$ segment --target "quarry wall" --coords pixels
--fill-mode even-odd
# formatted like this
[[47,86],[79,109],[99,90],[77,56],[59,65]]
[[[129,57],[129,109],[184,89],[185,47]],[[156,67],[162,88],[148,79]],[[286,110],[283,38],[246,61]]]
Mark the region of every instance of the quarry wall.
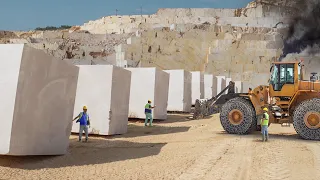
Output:
[[284,6],[253,4],[253,5],[238,9],[224,9],[202,8],[179,8],[171,9],[167,8],[159,9],[155,14],[149,15],[116,16],[108,16],[94,21],[90,21],[81,26],[80,29],[88,31],[94,34],[114,33],[118,34],[135,32],[138,30],[152,29],[156,28],[169,27],[175,24],[198,24],[207,23],[219,25],[226,25],[231,24],[235,26],[250,27],[273,27],[279,22],[287,23],[289,19],[288,18],[294,13],[294,9],[290,7]]
[[265,75],[269,73],[270,63],[277,60],[282,53],[283,39],[286,35],[288,23],[292,14],[296,13],[295,9],[291,7],[292,2],[275,0],[273,1],[256,1],[249,3],[245,8],[233,9],[193,8],[159,9],[155,14],[149,15],[117,16],[109,16],[74,27],[67,31],[52,32],[48,31],[44,32],[24,33],[18,33],[21,39],[14,37],[10,43],[27,42],[37,49],[41,49],[54,56],[74,64],[108,64],[121,65],[129,63],[134,67],[138,64],[143,67],[157,67],[161,69],[184,69],[188,71],[201,71],[215,75],[229,77],[236,81],[250,82],[255,81],[253,75],[257,73]]
[[83,29],[95,34],[104,33],[113,33],[118,34],[130,32],[136,32],[136,36],[130,38],[130,43],[121,45],[119,51],[124,52],[124,59],[139,62],[144,67],[157,67],[161,69],[184,69],[188,71],[196,71],[198,70],[218,76],[224,76],[229,77],[236,81],[242,81],[246,82],[255,81],[254,74],[260,74],[264,77],[263,81],[267,82],[270,64],[278,59],[282,52],[283,42],[291,16],[297,11],[286,2],[278,1],[272,2],[256,1],[248,4],[247,7],[238,9],[185,8],[167,9],[159,9],[156,13],[151,15],[119,16],[110,16],[94,21],[90,21],[79,28]]
[[[160,30],[151,30],[141,33],[141,37],[131,38],[132,43],[120,46],[125,53],[125,59],[136,60],[141,61],[141,65],[145,67],[158,67],[162,69],[184,69],[188,71],[192,71],[201,70],[202,65],[205,64],[204,72],[218,76],[223,76],[230,77],[234,80],[239,81],[252,81],[253,74],[259,73],[268,75],[271,62],[276,61],[281,54],[283,45],[282,40],[283,34],[281,33],[282,29],[268,28],[243,28],[242,31],[233,31],[238,27],[230,26],[207,25],[201,29],[192,29],[186,32],[170,31],[164,29]],[[208,61],[206,64],[206,58]]]

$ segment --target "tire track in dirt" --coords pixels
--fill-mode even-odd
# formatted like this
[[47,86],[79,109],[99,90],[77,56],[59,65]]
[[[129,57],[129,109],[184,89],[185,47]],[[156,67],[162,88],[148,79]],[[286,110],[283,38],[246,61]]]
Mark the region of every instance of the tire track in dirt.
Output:
[[272,180],[288,180],[291,178],[290,175],[290,168],[288,164],[288,158],[290,157],[286,157],[285,152],[284,153],[285,149],[284,146],[285,142],[280,140],[278,140],[271,143],[267,142],[266,143],[262,145],[262,149],[261,153],[263,153],[263,157],[261,162],[264,163],[258,168],[261,168],[263,172],[262,172],[260,177],[263,179]]
[[203,179],[210,180],[220,180],[218,179],[225,180],[247,180],[250,174],[250,169],[252,158],[252,140],[247,137],[243,137],[239,139],[238,139],[236,143],[233,144],[233,145],[227,153],[223,155],[220,161],[212,166],[210,172],[206,174],[205,178]]
[[316,143],[308,145],[308,149],[309,149],[313,152],[314,158],[314,168],[315,168],[314,170],[316,174],[314,174],[312,178],[315,180],[319,180],[320,178],[320,145]]
[[243,149],[240,153],[241,158],[237,161],[241,163],[238,166],[238,172],[236,175],[234,179],[239,180],[248,180],[251,173],[252,160],[253,156],[253,144],[251,139],[245,139],[245,141],[246,141]]
[[196,179],[194,180],[202,179],[207,173],[207,172],[211,170],[212,166],[219,162],[222,156],[227,153],[230,148],[233,148],[230,146],[236,142],[237,142],[238,137],[237,139],[229,140],[216,141],[214,142],[214,146],[211,146],[211,148],[206,148],[207,152],[203,155],[197,159],[195,160],[194,164],[187,169],[184,173],[179,176],[176,180],[191,180]]

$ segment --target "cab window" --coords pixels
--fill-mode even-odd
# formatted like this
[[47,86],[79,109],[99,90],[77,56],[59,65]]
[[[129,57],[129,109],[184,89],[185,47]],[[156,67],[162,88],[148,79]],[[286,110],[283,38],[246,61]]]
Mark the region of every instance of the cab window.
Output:
[[280,91],[285,84],[294,84],[294,64],[275,64],[273,68],[273,71],[271,75],[271,80],[270,82],[273,87],[274,90],[276,91]]

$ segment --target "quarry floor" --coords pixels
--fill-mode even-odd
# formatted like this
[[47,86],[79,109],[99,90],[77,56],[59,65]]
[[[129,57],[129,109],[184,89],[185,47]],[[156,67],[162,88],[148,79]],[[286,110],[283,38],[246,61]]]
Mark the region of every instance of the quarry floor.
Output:
[[144,127],[142,122],[130,122],[127,134],[105,138],[99,137],[91,137],[88,143],[77,142],[77,136],[73,135],[70,138],[70,146],[67,154],[63,156],[54,156],[16,157],[0,156],[0,179],[96,179],[150,179],[154,180],[163,179],[178,179],[237,180],[263,180],[284,179],[293,180],[297,179],[320,180],[320,142],[301,140],[292,127],[282,127],[278,125],[271,125],[269,129],[270,141],[265,143],[261,142],[260,132],[244,136],[226,134],[220,124],[218,114],[211,118],[198,120],[189,120],[187,115],[170,115],[168,121],[156,122],[154,127]]

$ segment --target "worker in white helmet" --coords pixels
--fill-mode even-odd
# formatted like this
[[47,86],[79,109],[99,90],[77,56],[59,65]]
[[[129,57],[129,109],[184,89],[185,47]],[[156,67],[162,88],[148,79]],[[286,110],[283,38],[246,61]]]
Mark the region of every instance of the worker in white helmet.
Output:
[[78,116],[73,119],[73,121],[77,119],[79,119],[75,122],[80,122],[79,133],[79,142],[80,142],[82,138],[82,134],[84,130],[85,131],[85,135],[86,137],[85,142],[89,141],[88,140],[88,125],[90,128],[90,121],[89,114],[87,112],[87,107],[85,106],[83,106],[83,112],[80,112]]

